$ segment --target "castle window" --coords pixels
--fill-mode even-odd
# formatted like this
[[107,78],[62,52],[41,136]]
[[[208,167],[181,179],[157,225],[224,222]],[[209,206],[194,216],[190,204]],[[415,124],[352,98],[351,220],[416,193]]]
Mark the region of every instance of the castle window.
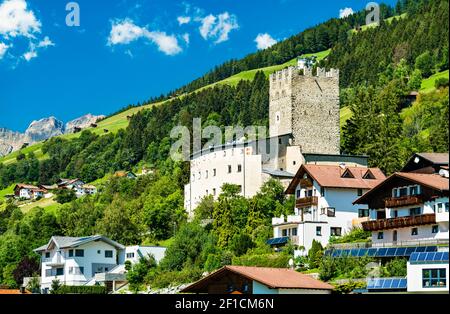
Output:
[[232,166],[230,165],[228,165],[228,173],[232,173]]
[[217,189],[213,188],[213,195],[216,196],[216,190]]
[[213,175],[214,177],[218,174],[217,173],[216,169],[213,169]]
[[205,175],[206,180],[208,177],[208,173],[209,173],[207,169]]
[[412,228],[411,233],[412,236],[414,236],[418,235],[418,228]]

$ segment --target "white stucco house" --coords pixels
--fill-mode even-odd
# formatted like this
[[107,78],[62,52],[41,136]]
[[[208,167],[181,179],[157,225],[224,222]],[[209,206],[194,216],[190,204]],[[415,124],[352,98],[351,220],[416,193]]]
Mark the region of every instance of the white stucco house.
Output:
[[448,243],[449,235],[449,179],[439,174],[417,173],[408,173],[400,172],[392,175],[368,193],[356,200],[354,204],[367,204],[370,209],[370,221],[364,222],[362,227],[367,231],[372,231],[372,242],[374,246],[401,245],[415,245]]
[[129,261],[133,264],[138,263],[141,258],[145,258],[151,255],[155,258],[156,262],[158,263],[164,258],[167,247],[149,246],[127,246],[124,252],[124,259],[125,261]]
[[41,288],[44,293],[48,293],[50,289],[52,281],[57,278],[62,285],[84,285],[96,275],[94,274],[107,272],[119,265],[119,261],[120,251],[125,250],[125,246],[112,240],[100,235],[84,237],[65,237],[53,236],[48,243],[34,250],[37,253],[41,255]]
[[17,184],[14,189],[14,196],[21,199],[31,200],[32,199],[36,199],[40,197],[44,197],[44,195],[46,192],[46,190],[36,186],[27,184]]
[[146,258],[150,254],[154,256],[157,264],[165,257],[166,247],[135,246],[125,246],[101,235],[95,235],[84,237],[67,237],[53,236],[48,243],[34,250],[37,253],[41,255],[41,289],[43,293],[49,293],[52,281],[57,278],[60,282],[60,284],[76,286],[89,285],[106,285],[110,291],[114,291],[127,283],[126,276],[125,262],[129,261],[133,264],[138,263],[141,258]]
[[444,252],[418,253],[412,253],[407,264],[407,291],[411,293],[449,293],[449,251]]
[[306,255],[314,239],[319,242],[325,247],[328,243],[331,236],[339,237],[350,231],[353,227],[360,226],[361,222],[367,220],[369,215],[368,206],[352,205],[354,199],[363,194],[384,180],[385,176],[379,168],[355,167],[349,167],[344,164],[338,165],[322,165],[307,164],[301,166],[287,189],[285,194],[295,195],[296,202],[293,214],[286,217],[276,217],[272,218],[273,238],[269,240],[268,244],[275,246],[283,245],[290,240],[293,244],[304,247],[304,251],[297,251],[295,255]]

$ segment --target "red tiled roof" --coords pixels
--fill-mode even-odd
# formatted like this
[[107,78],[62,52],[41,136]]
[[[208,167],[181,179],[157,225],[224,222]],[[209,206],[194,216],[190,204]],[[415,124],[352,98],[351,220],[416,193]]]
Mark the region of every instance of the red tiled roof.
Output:
[[18,289],[0,289],[0,295],[22,294],[31,294],[31,292],[27,290],[23,293]]
[[272,289],[276,289],[280,288],[285,289],[304,289],[327,290],[334,290],[333,286],[329,284],[313,278],[312,277],[295,271],[290,269],[280,268],[252,267],[242,266],[226,266],[204,278],[184,289],[182,292],[190,292],[195,290],[196,288],[205,284],[211,279],[226,271],[230,271],[265,285]]
[[[287,194],[293,194],[297,186],[305,173],[306,173],[318,183],[321,187],[342,188],[353,188],[370,189],[381,183],[386,178],[382,171],[378,168],[350,167],[345,167],[330,165],[318,165],[308,164],[302,166],[297,173],[286,191]],[[369,171],[375,179],[364,179],[364,177]],[[345,172],[349,172],[353,176],[352,178],[342,177]]]

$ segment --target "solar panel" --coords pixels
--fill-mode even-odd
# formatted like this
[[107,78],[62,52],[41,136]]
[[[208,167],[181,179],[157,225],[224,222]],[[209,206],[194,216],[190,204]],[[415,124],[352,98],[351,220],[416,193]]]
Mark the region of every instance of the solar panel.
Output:
[[387,251],[386,257],[387,256],[395,256],[396,248],[389,248]]
[[399,288],[400,283],[400,279],[393,279],[392,282],[391,288],[395,288],[395,289]]
[[367,285],[367,289],[374,290],[389,290],[406,289],[407,287],[407,280],[404,278],[376,278],[368,281]]
[[382,257],[386,256],[387,250],[386,248],[381,248],[379,249],[378,250],[378,251],[376,255],[380,257]]
[[358,253],[359,249],[351,249],[350,251],[350,255],[353,256],[358,256]]
[[408,256],[415,252],[415,249],[417,248],[413,247],[410,247],[406,248],[406,253],[405,251],[406,256]]
[[428,252],[436,252],[437,250],[437,246],[427,246],[425,251]]
[[406,250],[406,248],[404,247],[400,247],[402,248],[397,248],[395,255],[396,256],[405,256]]
[[424,252],[420,253],[415,253],[411,255],[410,262],[416,263],[423,262],[443,262],[448,261],[448,252],[431,252],[425,253],[427,252]]
[[367,249],[361,249],[358,251],[358,255],[356,256],[361,257],[362,257],[366,255],[367,253]]
[[426,261],[432,261],[436,260],[435,258],[436,252],[431,252],[433,253],[426,253],[425,260]]
[[370,256],[375,256],[377,252],[377,249],[371,248],[369,250],[368,248],[367,255]]
[[427,247],[416,247],[415,253],[416,252],[425,252],[426,248]]

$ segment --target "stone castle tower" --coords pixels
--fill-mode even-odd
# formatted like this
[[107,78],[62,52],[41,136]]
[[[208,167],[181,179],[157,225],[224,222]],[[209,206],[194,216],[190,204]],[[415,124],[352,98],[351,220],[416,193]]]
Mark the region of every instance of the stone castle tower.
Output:
[[269,113],[270,137],[275,137],[292,133],[292,146],[299,146],[302,153],[328,154],[340,155],[340,118],[339,95],[339,70],[332,69],[328,72],[321,68],[317,68],[317,75],[312,76],[312,69],[307,67],[290,67],[270,75],[270,98]]

